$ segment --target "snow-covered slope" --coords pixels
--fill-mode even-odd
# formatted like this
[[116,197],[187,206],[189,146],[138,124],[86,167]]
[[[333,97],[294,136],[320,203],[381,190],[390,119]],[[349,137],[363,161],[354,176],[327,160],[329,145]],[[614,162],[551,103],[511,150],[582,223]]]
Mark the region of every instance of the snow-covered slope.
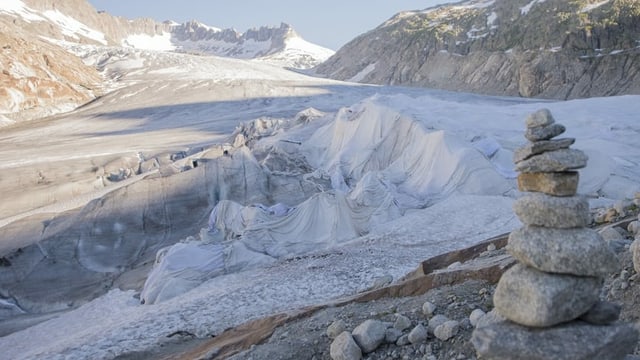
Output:
[[172,51],[219,56],[243,59],[261,59],[280,66],[304,69],[312,67],[322,62],[332,55],[333,51],[308,42],[301,38],[290,25],[282,23],[280,27],[263,27],[256,29],[250,29],[242,34],[234,29],[220,29],[211,27],[195,21],[191,21],[181,24],[172,23],[168,31],[164,31],[160,34],[132,34],[121,40],[122,46],[148,50]]
[[63,1],[53,0],[45,2],[30,0],[8,0],[0,4],[0,15],[17,19],[40,35],[62,40],[100,45],[116,45],[147,50],[176,51],[246,59],[268,57],[269,61],[285,67],[308,68],[317,65],[332,55],[333,51],[305,41],[287,24],[282,24],[278,27],[263,27],[248,30],[242,33],[232,29],[221,29],[206,25],[194,20],[180,24],[169,21],[157,23],[149,19],[140,19],[130,20],[118,17],[113,17],[104,12],[99,12],[84,0]]
[[[288,24],[282,24],[278,27],[263,27],[240,33],[233,29],[219,29],[194,21],[179,24],[171,22],[158,23],[150,19],[140,19],[130,20],[97,11],[85,0],[50,0],[46,1],[26,0],[7,0],[0,3],[0,26],[6,42],[0,55],[4,71],[0,76],[3,87],[0,96],[0,126],[24,119],[31,119],[72,109],[103,93],[97,71],[83,64],[73,55],[64,52],[73,44],[124,47],[142,50],[169,51],[245,59],[258,59],[276,66],[300,69],[310,68],[325,60],[333,54],[331,50],[306,42]],[[46,57],[41,57],[37,52],[47,53]]]

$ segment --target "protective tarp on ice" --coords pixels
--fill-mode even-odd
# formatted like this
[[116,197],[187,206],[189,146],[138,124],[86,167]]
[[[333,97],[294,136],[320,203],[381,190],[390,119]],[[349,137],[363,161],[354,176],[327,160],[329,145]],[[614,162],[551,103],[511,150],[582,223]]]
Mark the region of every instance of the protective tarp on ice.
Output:
[[[191,288],[212,276],[239,271],[285,257],[333,247],[366,234],[371,230],[401,216],[406,209],[429,206],[455,192],[466,194],[502,194],[512,189],[512,184],[499,172],[486,154],[441,130],[427,129],[423,123],[369,100],[352,107],[339,111],[334,121],[320,128],[303,143],[302,150],[307,162],[315,167],[315,176],[330,178],[333,190],[316,193],[293,208],[279,203],[270,207],[260,204],[245,206],[231,200],[222,200],[217,203],[209,218],[209,232],[201,237],[200,242],[175,245],[176,249],[164,249],[145,285],[141,298],[147,303],[162,301]],[[202,251],[209,255],[191,257],[188,264],[183,263],[181,256],[188,251]],[[167,292],[168,283],[176,290]]]
[[334,187],[342,188],[341,183],[353,187],[369,172],[380,172],[381,179],[397,189],[396,196],[403,207],[422,207],[448,195],[455,191],[467,194],[501,195],[513,188],[513,184],[502,175],[499,168],[484,154],[473,147],[468,143],[449,134],[445,130],[430,129],[423,123],[400,113],[395,109],[376,103],[375,96],[351,107],[341,109],[332,123],[320,129],[304,144],[303,149],[310,164],[330,175]]

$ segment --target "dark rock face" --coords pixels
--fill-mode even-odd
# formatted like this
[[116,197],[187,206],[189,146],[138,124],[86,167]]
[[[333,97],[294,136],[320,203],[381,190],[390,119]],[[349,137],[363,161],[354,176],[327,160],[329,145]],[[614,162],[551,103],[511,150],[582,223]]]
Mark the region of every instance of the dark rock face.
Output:
[[375,29],[351,41],[326,62],[317,67],[318,73],[342,80],[354,79],[361,82],[381,84],[421,86],[498,95],[565,99],[635,93],[640,93],[640,50],[636,41],[640,36],[640,3],[614,0],[595,8],[585,0],[568,2],[559,0],[550,0],[529,5],[530,0],[504,0],[488,1],[480,0],[442,6],[421,11],[400,13]]

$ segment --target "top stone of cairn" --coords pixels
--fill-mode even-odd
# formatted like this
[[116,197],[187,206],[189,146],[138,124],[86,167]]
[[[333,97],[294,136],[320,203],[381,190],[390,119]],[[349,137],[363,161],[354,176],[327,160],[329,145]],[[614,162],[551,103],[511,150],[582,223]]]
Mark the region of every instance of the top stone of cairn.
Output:
[[541,109],[529,115],[526,119],[526,126],[528,129],[546,126],[550,125],[555,123],[555,119],[553,117],[551,113],[548,109]]

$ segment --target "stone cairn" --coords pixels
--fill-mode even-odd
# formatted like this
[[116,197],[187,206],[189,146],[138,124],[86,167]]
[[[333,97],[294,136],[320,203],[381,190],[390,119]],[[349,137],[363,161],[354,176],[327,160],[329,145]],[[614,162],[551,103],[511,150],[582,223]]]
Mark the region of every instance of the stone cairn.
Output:
[[471,338],[480,359],[622,359],[634,349],[638,339],[638,332],[633,326],[617,322],[620,311],[619,305],[599,300],[603,278],[616,271],[619,266],[616,256],[597,232],[588,228],[589,220],[589,205],[586,198],[577,194],[579,175],[575,170],[586,167],[587,157],[582,151],[568,148],[576,141],[572,138],[552,139],[565,132],[565,127],[555,122],[550,112],[544,109],[531,114],[526,120],[526,138],[530,142],[514,152],[514,161],[518,175],[518,188],[526,193],[514,203],[514,211],[525,226],[510,233],[507,251],[519,262],[502,275],[494,294],[495,311],[505,319],[476,329]]

